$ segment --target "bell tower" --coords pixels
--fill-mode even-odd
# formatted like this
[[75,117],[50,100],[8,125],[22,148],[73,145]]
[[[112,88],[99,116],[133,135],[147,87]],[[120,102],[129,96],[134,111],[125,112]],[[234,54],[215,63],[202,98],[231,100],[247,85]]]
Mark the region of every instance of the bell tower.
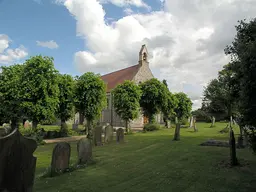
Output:
[[148,59],[148,52],[145,44],[143,45],[142,46],[139,53],[139,63],[141,66],[144,65],[148,65],[149,64]]

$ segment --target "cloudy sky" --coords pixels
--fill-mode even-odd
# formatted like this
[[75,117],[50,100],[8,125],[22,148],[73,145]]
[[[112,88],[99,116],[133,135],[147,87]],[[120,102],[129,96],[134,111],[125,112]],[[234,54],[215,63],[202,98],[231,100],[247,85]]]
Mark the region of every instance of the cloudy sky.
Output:
[[159,80],[166,79],[172,92],[182,91],[188,94],[194,103],[193,108],[201,107],[201,97],[204,85],[211,79],[216,77],[217,73],[229,60],[224,54],[223,50],[227,44],[230,44],[235,34],[235,26],[237,21],[245,18],[249,19],[256,16],[256,0],[18,0],[0,0],[0,65],[9,65],[22,62],[31,56],[40,54],[54,57],[56,67],[60,72],[75,75],[80,75],[85,72],[91,71],[103,74],[126,67],[137,64],[139,50],[142,44],[146,44],[150,55],[150,66],[153,73]]

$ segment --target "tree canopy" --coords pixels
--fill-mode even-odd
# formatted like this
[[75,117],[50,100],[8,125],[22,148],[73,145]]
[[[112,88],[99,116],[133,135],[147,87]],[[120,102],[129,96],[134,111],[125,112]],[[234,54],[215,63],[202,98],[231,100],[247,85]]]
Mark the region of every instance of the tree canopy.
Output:
[[166,86],[161,82],[155,78],[153,78],[140,84],[140,87],[142,91],[142,95],[140,101],[140,105],[143,109],[143,111],[144,115],[148,117],[150,123],[154,122],[154,115],[161,111],[164,107],[165,109],[168,104],[168,94]]
[[177,106],[174,111],[175,111],[176,115],[179,121],[180,120],[183,118],[188,118],[190,115],[190,113],[192,109],[192,104],[193,104],[191,100],[185,93],[181,92],[179,93],[174,94],[177,100]]
[[225,52],[227,55],[231,55],[231,68],[233,73],[234,79],[236,79],[235,85],[239,87],[239,94],[240,98],[239,107],[241,113],[243,117],[242,124],[246,124],[256,126],[256,99],[255,101],[256,95],[256,51],[256,17],[247,23],[246,20],[240,21],[236,27],[237,33],[231,45],[226,47]]
[[91,127],[91,123],[95,120],[100,116],[102,111],[106,105],[106,87],[105,83],[100,77],[100,75],[92,73],[93,72],[88,72],[78,77],[77,77],[75,85],[75,106],[77,110],[83,114],[87,121],[88,129],[88,138],[92,139]]
[[124,120],[126,121],[126,130],[128,133],[128,122],[137,118],[140,110],[140,103],[141,91],[139,87],[134,82],[130,81],[125,81],[124,83],[119,85],[111,92],[113,95],[113,102],[116,113]]
[[59,95],[58,80],[57,76],[58,72],[54,67],[53,58],[39,55],[40,56],[35,56],[25,61],[23,73],[21,75],[21,87],[22,85],[21,93],[22,97],[23,95],[23,100],[28,99],[28,101],[21,102],[23,107],[26,115],[33,123],[33,128],[36,128],[39,121],[49,118],[53,118],[57,109],[59,101]]

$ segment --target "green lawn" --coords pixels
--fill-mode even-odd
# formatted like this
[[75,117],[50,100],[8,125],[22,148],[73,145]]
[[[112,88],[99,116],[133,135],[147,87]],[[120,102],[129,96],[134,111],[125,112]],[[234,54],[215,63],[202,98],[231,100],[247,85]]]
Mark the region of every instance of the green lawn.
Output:
[[[256,191],[256,156],[251,153],[248,149],[237,149],[238,158],[245,166],[234,168],[225,167],[223,161],[229,162],[229,148],[213,147],[204,147],[197,145],[209,138],[222,139],[228,139],[228,134],[221,134],[217,132],[226,126],[226,124],[217,123],[217,127],[213,128],[209,128],[211,124],[198,123],[199,132],[195,133],[192,129],[185,128],[181,129],[181,141],[172,141],[174,129],[164,129],[156,132],[144,133],[138,133],[131,135],[125,137],[126,143],[122,144],[113,143],[109,145],[93,148],[94,156],[97,163],[84,169],[81,169],[52,178],[37,178],[50,164],[52,150],[54,145],[39,146],[35,154],[38,158],[34,191],[39,192],[90,192],[104,191],[109,192],[123,192],[127,191],[134,192],[146,192],[150,191],[155,192],[221,192],[251,192]],[[76,162],[76,143],[71,143],[72,148],[71,155],[71,162]],[[236,128],[237,133],[240,131]]]

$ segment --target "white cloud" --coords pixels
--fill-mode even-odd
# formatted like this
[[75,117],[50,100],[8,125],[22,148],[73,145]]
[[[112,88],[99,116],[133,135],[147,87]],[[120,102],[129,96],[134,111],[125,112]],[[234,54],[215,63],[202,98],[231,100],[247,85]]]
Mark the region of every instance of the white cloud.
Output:
[[152,8],[142,0],[98,0],[99,2],[103,4],[108,3],[112,3],[114,5],[121,7],[133,6],[138,7],[143,7],[149,10]]
[[127,15],[131,15],[133,12],[134,11],[130,8],[126,8],[122,11]]
[[49,41],[36,41],[37,45],[38,46],[45,47],[51,49],[57,49],[59,47],[57,43],[55,41],[51,40]]
[[11,63],[19,61],[21,59],[25,58],[28,54],[27,50],[26,49],[23,45],[21,45],[17,48],[14,49],[8,48],[10,45],[11,40],[10,39],[7,35],[3,34],[0,34],[0,64],[11,64]]
[[[235,34],[235,26],[238,20],[255,16],[256,8],[256,1],[252,0],[243,1],[237,0],[192,0],[188,1],[180,0],[170,0],[160,1],[164,6],[162,10],[145,14],[132,14],[124,17],[109,24],[106,23],[105,12],[98,0],[65,0],[64,5],[74,17],[77,22],[77,34],[85,39],[88,50],[79,52],[75,54],[75,63],[79,68],[81,72],[91,71],[98,72],[107,72],[136,64],[138,60],[138,52],[142,44],[146,44],[150,54],[150,65],[153,72],[160,69],[160,72],[157,78],[162,79],[167,79],[169,87],[171,91],[184,91],[194,100],[194,108],[200,107],[203,87],[210,79],[216,77],[218,72],[229,60],[224,54],[223,50],[227,44],[230,44]],[[142,7],[143,1],[106,0],[105,2],[113,3],[118,6],[123,7],[133,4],[138,7]]]

